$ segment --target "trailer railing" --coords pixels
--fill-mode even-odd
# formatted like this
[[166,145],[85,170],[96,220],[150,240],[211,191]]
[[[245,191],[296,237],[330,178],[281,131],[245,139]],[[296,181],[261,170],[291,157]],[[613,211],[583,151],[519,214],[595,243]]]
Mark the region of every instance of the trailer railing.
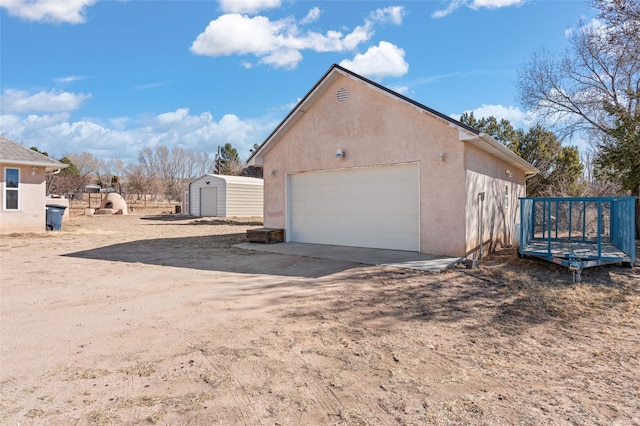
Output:
[[567,266],[578,262],[581,268],[615,262],[629,262],[633,264],[636,258],[635,241],[635,201],[637,197],[570,197],[554,198],[548,197],[528,198],[520,198],[520,239],[519,256],[534,255]]

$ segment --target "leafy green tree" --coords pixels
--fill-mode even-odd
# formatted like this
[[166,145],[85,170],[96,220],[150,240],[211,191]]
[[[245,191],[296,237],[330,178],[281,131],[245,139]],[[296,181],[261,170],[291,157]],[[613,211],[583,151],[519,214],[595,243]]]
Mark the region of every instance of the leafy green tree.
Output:
[[216,157],[216,164],[215,171],[217,174],[228,175],[238,175],[242,169],[240,159],[237,150],[229,143],[227,143],[219,149],[219,153]]
[[88,176],[83,176],[74,162],[68,157],[66,156],[59,160],[61,163],[69,165],[68,167],[61,169],[59,173],[47,175],[47,193],[54,193],[62,195],[72,196],[72,194],[83,192],[84,188],[90,181]]
[[517,130],[513,128],[509,121],[505,119],[498,121],[495,117],[491,116],[487,118],[483,118],[477,119],[473,113],[464,113],[461,117],[459,121],[483,132],[491,136],[502,143],[514,152],[517,152],[517,146],[520,140],[520,137]]
[[539,173],[527,180],[527,196],[555,196],[578,195],[581,189],[583,167],[577,147],[564,147],[553,133],[538,125],[531,128],[526,132],[520,129],[515,130],[508,120],[503,119],[499,121],[493,116],[486,118],[476,119],[472,113],[466,113],[461,117],[460,121],[490,135],[538,169]]
[[36,147],[31,147],[30,149],[34,151],[42,154],[48,157],[49,156],[47,152],[41,151]]
[[61,170],[61,174],[72,176],[76,176],[80,175],[80,173],[78,169],[74,163],[67,157],[66,156],[59,160],[60,162],[68,165],[68,167]]

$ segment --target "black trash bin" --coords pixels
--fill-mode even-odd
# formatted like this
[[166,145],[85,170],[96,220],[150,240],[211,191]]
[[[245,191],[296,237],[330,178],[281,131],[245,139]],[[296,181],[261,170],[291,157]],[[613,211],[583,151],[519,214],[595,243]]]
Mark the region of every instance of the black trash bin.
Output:
[[61,230],[62,224],[63,216],[65,212],[66,206],[52,205],[46,205],[46,229],[56,231]]

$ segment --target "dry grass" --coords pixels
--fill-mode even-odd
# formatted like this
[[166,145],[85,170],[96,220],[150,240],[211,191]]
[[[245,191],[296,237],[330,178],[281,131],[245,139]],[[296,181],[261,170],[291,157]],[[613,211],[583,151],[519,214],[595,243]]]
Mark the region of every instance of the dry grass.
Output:
[[[6,264],[30,279],[3,282],[3,347],[25,338],[23,358],[2,367],[0,424],[78,424],[83,425],[162,424],[200,425],[204,424],[441,425],[581,425],[640,424],[640,269],[611,266],[585,269],[580,283],[573,283],[568,269],[536,259],[519,259],[512,248],[487,256],[478,269],[457,268],[442,274],[332,262],[300,257],[251,252],[231,247],[244,238],[246,228],[262,225],[259,219],[198,219],[157,212],[131,218],[75,218],[54,236],[17,236],[2,241]],[[49,340],[27,340],[39,328],[49,330]],[[24,335],[13,332],[26,323]]]

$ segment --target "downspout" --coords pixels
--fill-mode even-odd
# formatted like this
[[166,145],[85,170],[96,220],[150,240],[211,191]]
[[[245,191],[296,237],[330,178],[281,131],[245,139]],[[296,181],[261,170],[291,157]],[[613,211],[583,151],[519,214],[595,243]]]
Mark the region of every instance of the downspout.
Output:
[[478,261],[482,260],[483,252],[483,235],[484,231],[483,220],[483,204],[485,196],[485,191],[478,193],[479,201],[479,222],[478,226],[479,240],[479,256]]

